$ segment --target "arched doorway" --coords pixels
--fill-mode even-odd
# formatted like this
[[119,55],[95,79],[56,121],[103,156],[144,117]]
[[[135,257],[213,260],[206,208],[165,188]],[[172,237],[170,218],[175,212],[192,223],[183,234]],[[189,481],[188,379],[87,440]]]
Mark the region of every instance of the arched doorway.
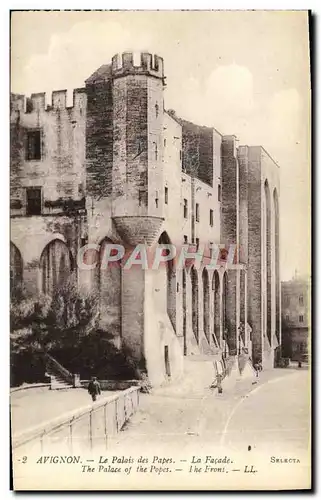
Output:
[[40,266],[42,281],[42,292],[51,295],[56,291],[60,289],[68,283],[73,269],[72,257],[69,249],[65,243],[58,239],[54,239],[43,250],[40,260]]
[[264,186],[265,198],[265,229],[266,233],[265,238],[265,262],[266,290],[266,331],[268,339],[271,345],[272,340],[271,337],[271,255],[271,205],[270,192],[268,182],[266,179]]
[[11,295],[15,293],[15,291],[20,288],[22,284],[23,274],[23,262],[21,254],[17,247],[10,241],[10,291]]
[[219,346],[221,346],[221,330],[220,325],[221,321],[220,306],[220,281],[219,274],[217,270],[215,270],[213,276],[213,287],[212,287],[214,291],[214,332]]
[[99,255],[99,259],[97,268],[100,319],[100,326],[105,329],[114,336],[119,336],[121,329],[121,266],[119,261],[115,262],[109,262],[108,260],[114,250],[108,245],[113,245],[113,242],[109,238],[105,238],[100,242]]
[[275,265],[275,299],[276,303],[275,312],[275,327],[276,335],[280,344],[280,272],[279,265],[280,267],[279,258],[279,209],[278,194],[275,188],[273,194],[274,209],[275,225],[274,223],[275,233],[274,261]]
[[204,333],[207,339],[208,343],[210,343],[210,332],[209,311],[209,283],[208,272],[206,268],[204,268],[202,273],[203,295],[203,325]]
[[197,343],[199,340],[199,296],[198,275],[196,269],[192,266],[191,273],[192,296],[192,327]]
[[[167,313],[171,321],[173,327],[176,332],[176,273],[174,264],[173,260],[170,260],[165,263],[166,269],[166,305]],[[158,241],[158,245],[171,245],[171,241],[167,233],[163,232],[160,237]],[[166,246],[162,251],[167,253],[168,250]]]

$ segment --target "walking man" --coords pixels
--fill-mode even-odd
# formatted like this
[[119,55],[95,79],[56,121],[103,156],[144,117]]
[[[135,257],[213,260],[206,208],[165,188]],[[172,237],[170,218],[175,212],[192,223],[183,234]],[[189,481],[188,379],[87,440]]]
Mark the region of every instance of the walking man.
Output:
[[96,377],[92,377],[88,387],[88,392],[91,396],[93,401],[96,401],[97,397],[97,396],[101,394],[101,390],[99,382],[98,382]]

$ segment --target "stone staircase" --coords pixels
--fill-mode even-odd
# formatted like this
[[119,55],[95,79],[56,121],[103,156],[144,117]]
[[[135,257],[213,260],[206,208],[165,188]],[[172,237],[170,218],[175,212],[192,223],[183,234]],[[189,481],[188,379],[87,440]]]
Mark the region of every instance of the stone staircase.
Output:
[[47,374],[49,375],[50,379],[50,388],[51,390],[55,390],[68,389],[73,387],[73,385],[65,381],[62,377],[55,375],[51,373],[47,370]]
[[46,373],[50,378],[50,390],[57,390],[68,389],[74,387],[73,379],[74,379],[73,375],[66,369],[56,360],[48,354],[45,355],[46,369]]

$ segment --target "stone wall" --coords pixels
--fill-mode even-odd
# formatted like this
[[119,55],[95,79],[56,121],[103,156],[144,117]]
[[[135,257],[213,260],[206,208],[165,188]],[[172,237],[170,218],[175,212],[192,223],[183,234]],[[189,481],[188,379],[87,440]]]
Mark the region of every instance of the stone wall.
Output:
[[238,236],[237,228],[239,204],[238,195],[238,165],[236,157],[236,144],[234,136],[224,136],[222,140],[222,174],[221,172],[222,190],[221,215],[222,219],[221,226],[222,227],[221,231],[222,243],[229,245],[237,242]]
[[201,180],[211,186],[213,185],[213,129],[208,127],[199,126],[185,120],[182,120],[182,148],[183,146],[182,159],[183,169],[187,174],[198,177]]
[[110,196],[112,189],[113,142],[113,106],[112,83],[111,79],[107,79],[106,75],[88,79],[86,85],[87,101],[86,144],[86,174],[87,194],[97,199]]
[[[32,94],[26,112],[24,95],[11,101],[12,108],[10,120],[11,124],[11,189],[12,215],[26,215],[26,189],[32,187],[41,188],[42,206],[42,214],[59,214],[65,210],[65,204],[68,200],[79,201],[84,200],[85,186],[85,144],[84,139],[86,119],[86,95],[83,89],[76,89],[74,93],[74,106],[70,108],[66,107],[66,91],[55,91],[52,95],[52,105],[45,108],[45,94]],[[28,132],[40,131],[40,158],[34,159],[28,159]],[[77,208],[85,208],[78,203]]]
[[269,367],[273,366],[274,353],[276,348],[280,343],[280,312],[281,308],[278,292],[280,286],[279,279],[279,263],[278,259],[279,251],[276,246],[280,242],[276,236],[279,232],[279,220],[276,216],[274,198],[276,192],[279,197],[279,177],[278,166],[260,145],[256,147],[240,146],[238,150],[238,156],[240,172],[240,258],[248,267],[248,287],[247,303],[249,323],[252,329],[253,349],[253,358],[266,363]]

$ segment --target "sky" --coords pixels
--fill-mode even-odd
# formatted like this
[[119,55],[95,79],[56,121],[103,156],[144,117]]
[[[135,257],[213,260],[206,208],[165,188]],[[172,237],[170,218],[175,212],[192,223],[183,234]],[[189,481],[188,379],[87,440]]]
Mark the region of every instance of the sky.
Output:
[[33,92],[47,92],[47,102],[50,102],[52,90],[68,89],[68,103],[72,105],[72,89],[84,86],[84,82],[100,65],[109,63],[113,54],[127,50],[153,52],[163,57],[167,86],[165,92],[165,108],[176,110],[179,116],[200,124],[214,127],[223,134],[235,134],[241,144],[262,145],[280,165],[280,246],[281,280],[291,279],[296,271],[298,275],[310,275],[310,227],[310,94],[309,49],[307,13],[298,11],[215,11],[107,12],[25,12],[12,13],[11,38],[11,91],[29,96]]

